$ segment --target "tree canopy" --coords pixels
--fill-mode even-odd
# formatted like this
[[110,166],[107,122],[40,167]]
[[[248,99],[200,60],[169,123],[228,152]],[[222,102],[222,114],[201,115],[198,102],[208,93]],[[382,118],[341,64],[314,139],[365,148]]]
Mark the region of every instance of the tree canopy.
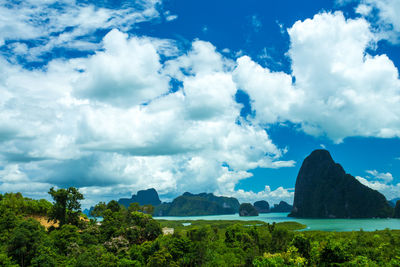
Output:
[[49,213],[49,219],[59,223],[59,227],[61,227],[65,224],[70,224],[77,225],[79,222],[79,218],[81,211],[81,205],[79,201],[84,199],[83,195],[79,192],[78,188],[70,187],[67,189],[62,188],[56,190],[52,187],[48,193],[53,197],[54,203]]

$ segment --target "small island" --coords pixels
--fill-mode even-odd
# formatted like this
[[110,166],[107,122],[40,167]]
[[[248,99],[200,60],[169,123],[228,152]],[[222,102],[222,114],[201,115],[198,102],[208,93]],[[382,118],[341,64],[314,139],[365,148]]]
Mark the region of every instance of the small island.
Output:
[[250,203],[242,203],[240,206],[239,211],[239,215],[242,216],[258,216],[259,214],[256,208]]

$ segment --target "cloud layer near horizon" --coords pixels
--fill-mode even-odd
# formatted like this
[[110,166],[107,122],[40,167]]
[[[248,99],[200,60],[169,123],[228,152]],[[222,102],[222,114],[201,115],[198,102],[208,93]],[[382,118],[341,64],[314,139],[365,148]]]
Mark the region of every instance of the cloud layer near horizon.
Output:
[[[307,134],[327,137],[334,142],[341,142],[344,138],[353,136],[400,137],[400,85],[397,68],[386,55],[371,55],[366,52],[376,46],[379,36],[372,31],[366,18],[346,19],[341,12],[316,14],[312,19],[297,22],[288,29],[291,44],[288,53],[292,63],[292,73],[274,72],[246,56],[231,58],[224,56],[209,42],[194,39],[189,50],[183,50],[175,41],[127,34],[128,26],[140,21],[156,19],[161,16],[157,9],[158,1],[143,1],[143,7],[127,7],[118,11],[103,7],[65,3],[64,19],[48,5],[50,22],[45,31],[36,28],[26,35],[24,22],[35,14],[35,9],[28,13],[29,5],[39,5],[32,0],[19,11],[14,7],[2,7],[0,12],[4,14],[10,10],[16,13],[13,26],[2,30],[1,41],[13,54],[0,57],[0,134],[1,150],[0,191],[21,191],[32,196],[43,196],[50,186],[78,186],[92,202],[129,194],[138,190],[153,187],[167,198],[187,191],[198,192],[205,191],[238,197],[242,201],[265,199],[274,202],[293,199],[293,191],[281,187],[273,191],[267,186],[262,192],[247,192],[235,189],[236,183],[251,176],[250,169],[292,167],[296,162],[281,160],[287,149],[275,145],[265,129],[269,125],[288,121],[298,125]],[[90,50],[89,55],[72,58],[52,58],[41,68],[29,69],[14,55],[19,55],[36,60],[56,47],[66,48],[68,42],[68,49]],[[234,99],[239,88],[249,95],[255,115],[244,118],[240,114],[243,106]],[[91,17],[90,12],[95,12],[98,19],[70,25],[67,14],[84,18]],[[88,39],[88,35],[100,29],[108,31],[101,40]],[[47,40],[41,45],[28,45],[23,41],[41,38]],[[65,34],[53,34],[69,27],[74,29]],[[124,12],[131,14],[128,22]]]

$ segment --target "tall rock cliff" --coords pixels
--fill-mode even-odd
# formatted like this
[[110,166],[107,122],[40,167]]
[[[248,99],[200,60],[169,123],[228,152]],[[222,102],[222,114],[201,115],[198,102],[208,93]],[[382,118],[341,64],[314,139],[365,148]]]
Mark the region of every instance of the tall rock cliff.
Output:
[[122,198],[118,200],[118,203],[127,207],[132,203],[139,203],[139,205],[151,205],[156,206],[161,204],[157,191],[153,188],[149,188],[151,189],[143,190],[139,190],[136,196],[134,193],[130,199],[126,198]]
[[294,202],[292,211],[289,216],[295,217],[312,218],[358,218],[391,217],[393,210],[389,205],[385,197],[380,193],[362,184],[350,174],[346,174],[342,166],[334,162],[330,154],[327,150],[315,150],[304,160],[296,180]]
[[260,200],[262,201],[257,201],[253,204],[255,208],[256,208],[259,213],[269,213],[270,211],[270,207],[268,202],[264,200]]

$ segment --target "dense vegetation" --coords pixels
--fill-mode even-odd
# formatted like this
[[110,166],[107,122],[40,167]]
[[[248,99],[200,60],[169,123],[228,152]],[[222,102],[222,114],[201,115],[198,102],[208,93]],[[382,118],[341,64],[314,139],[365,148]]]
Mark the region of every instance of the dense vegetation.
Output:
[[[70,188],[49,191],[54,200],[53,204],[45,200],[35,200],[24,198],[20,193],[0,195],[0,266],[222,266],[400,266],[400,231],[389,230],[370,232],[309,232],[293,231],[304,226],[294,223],[270,224],[254,221],[195,221],[184,227],[181,221],[157,221],[143,212],[152,213],[151,207],[132,204],[128,209],[113,201],[96,205],[93,210],[95,215],[104,217],[101,224],[93,220],[85,220],[81,217],[79,201],[83,196],[76,190]],[[44,217],[56,223],[46,228],[37,221]],[[163,226],[174,228],[175,232],[171,235],[162,235]]]

